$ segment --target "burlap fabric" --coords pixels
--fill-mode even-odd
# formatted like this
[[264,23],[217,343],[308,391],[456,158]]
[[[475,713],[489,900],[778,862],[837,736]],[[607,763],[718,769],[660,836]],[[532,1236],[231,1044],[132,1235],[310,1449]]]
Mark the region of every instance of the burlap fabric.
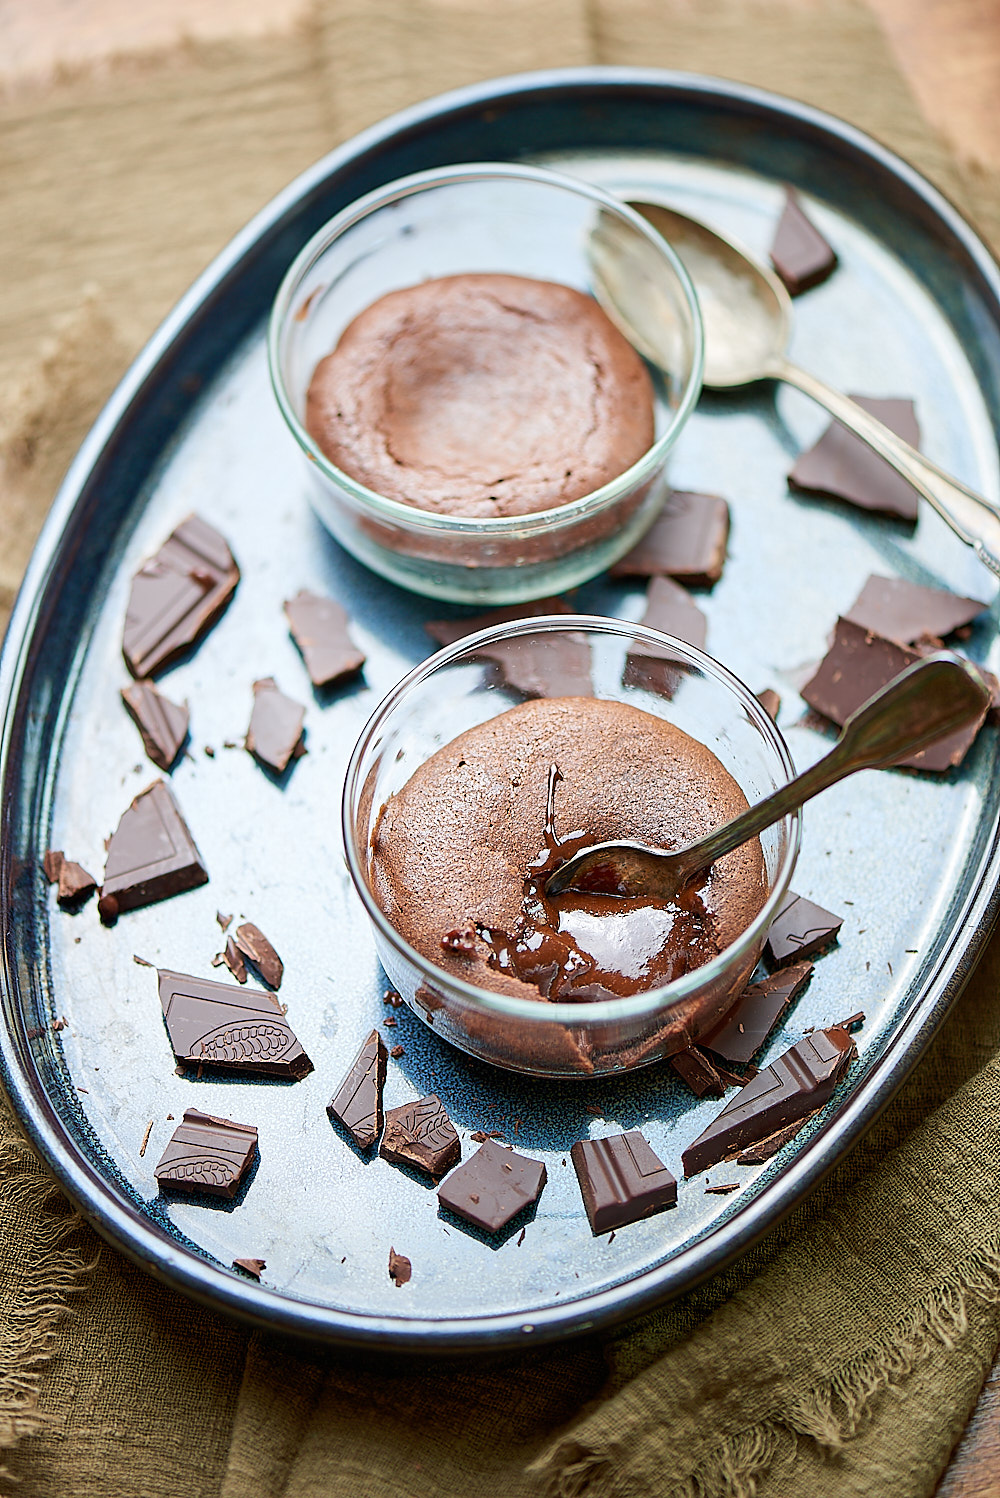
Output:
[[[1000,1337],[1000,1004],[995,943],[929,1055],[868,1139],[761,1247],[679,1303],[605,1341],[591,1340],[499,1366],[366,1365],[251,1334],[155,1285],[76,1222],[5,1116],[0,1127],[0,1444],[21,1498],[178,1498],[415,1498],[540,1493],[614,1495],[928,1495],[966,1421]],[[958,170],[920,116],[867,10],[846,0],[380,0],[319,0],[307,20],[269,39],[185,47],[168,55],[134,58],[0,104],[0,321],[0,606],[7,607],[61,471],[129,358],[216,249],[299,170],[359,127],[410,101],[472,79],[532,67],[600,62],[682,67],[750,81],[804,98],[852,119],[910,157],[970,210],[986,235],[1000,228],[1000,193]]]

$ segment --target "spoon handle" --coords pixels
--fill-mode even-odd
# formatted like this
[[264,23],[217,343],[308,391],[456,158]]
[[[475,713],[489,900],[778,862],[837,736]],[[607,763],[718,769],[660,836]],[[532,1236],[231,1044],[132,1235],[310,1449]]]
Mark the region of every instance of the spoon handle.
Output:
[[882,457],[922,495],[957,535],[974,550],[990,571],[1000,578],[1000,511],[982,496],[948,475],[850,398],[781,356],[775,356],[768,362],[767,375],[785,381],[814,399],[841,423]]
[[953,733],[984,714],[991,701],[989,690],[973,665],[945,652],[938,652],[913,664],[864,703],[845,723],[834,749],[810,768],[712,834],[673,855],[682,882],[777,821],[826,788],[858,770],[886,766],[915,753],[928,744]]

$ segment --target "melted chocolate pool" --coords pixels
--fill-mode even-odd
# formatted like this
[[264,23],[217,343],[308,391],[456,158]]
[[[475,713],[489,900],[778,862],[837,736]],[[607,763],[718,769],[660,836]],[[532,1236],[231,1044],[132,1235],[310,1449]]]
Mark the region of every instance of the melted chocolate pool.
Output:
[[[559,839],[555,831],[555,792],[562,775],[554,763],[549,770],[543,849],[530,865],[525,879],[521,917],[512,933],[479,925],[475,931],[489,949],[488,965],[536,987],[544,999],[552,1001],[587,1001],[626,996],[667,983],[709,960],[717,951],[712,918],[694,885],[680,892],[674,901],[624,896],[606,887],[607,871],[591,870],[585,890],[570,889],[552,899],[545,894],[545,881],[572,853],[595,842],[593,835],[581,832]],[[457,949],[450,932],[444,939],[450,950]]]

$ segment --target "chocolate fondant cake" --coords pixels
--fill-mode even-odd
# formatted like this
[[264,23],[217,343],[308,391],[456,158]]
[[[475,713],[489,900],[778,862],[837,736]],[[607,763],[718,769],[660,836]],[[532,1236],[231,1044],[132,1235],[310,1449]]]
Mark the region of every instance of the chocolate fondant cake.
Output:
[[561,284],[501,274],[465,274],[436,279],[388,293],[359,314],[343,333],[337,346],[315,369],[307,396],[306,426],[319,447],[339,469],[377,493],[427,511],[493,518],[543,511],[587,495],[627,470],[651,445],[655,436],[652,383],[639,356],[591,297]]
[[707,961],[736,937],[758,913],[767,894],[761,849],[756,839],[718,861],[693,901],[663,908],[648,900],[620,899],[596,889],[559,895],[557,931],[542,923],[518,947],[517,936],[525,933],[526,876],[541,856],[572,851],[575,834],[585,833],[587,842],[624,837],[668,847],[701,835],[747,806],[741,789],[710,750],[667,722],[626,704],[592,698],[530,700],[457,737],[429,759],[382,809],[371,847],[373,892],[389,919],[406,941],[441,969],[484,987],[525,998],[595,999],[656,986]]

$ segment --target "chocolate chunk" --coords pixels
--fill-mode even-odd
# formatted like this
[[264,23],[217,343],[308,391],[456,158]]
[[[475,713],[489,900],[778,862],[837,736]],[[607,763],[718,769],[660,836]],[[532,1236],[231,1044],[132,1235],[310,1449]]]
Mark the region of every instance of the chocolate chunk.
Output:
[[60,905],[67,908],[78,907],[97,889],[97,880],[78,863],[63,858],[59,871],[57,899]]
[[178,1060],[189,1065],[205,1064],[224,1070],[249,1074],[301,1079],[314,1069],[287,1022],[277,998],[267,991],[235,988],[224,983],[167,970],[158,970],[159,994],[170,1042]]
[[471,1158],[451,1174],[437,1192],[440,1203],[462,1218],[489,1233],[499,1233],[523,1208],[537,1200],[546,1182],[547,1174],[545,1164],[523,1156],[488,1139]]
[[385,1130],[380,1148],[381,1158],[413,1167],[438,1178],[460,1159],[461,1151],[460,1139],[439,1098],[433,1094],[391,1110],[386,1115]]
[[452,644],[472,633],[501,624],[553,614],[565,614],[572,611],[560,597],[549,597],[526,603],[495,609],[479,615],[451,620],[433,620],[425,622],[424,629],[440,647]]
[[236,947],[255,967],[268,987],[275,990],[279,988],[283,977],[283,964],[274,947],[265,935],[253,923],[245,923],[237,928],[234,939]]
[[329,1116],[336,1119],[347,1129],[360,1149],[368,1149],[375,1143],[382,1131],[383,1119],[382,1099],[387,1067],[387,1050],[377,1031],[373,1029],[361,1048],[349,1071],[328,1105],[326,1110]]
[[802,1119],[790,1124],[743,1150],[735,1158],[737,1164],[749,1165],[763,1163],[774,1156],[784,1145],[797,1135],[812,1116],[814,1112],[810,1112]]
[[[912,486],[871,449],[838,422],[833,421],[813,447],[799,455],[788,477],[789,484],[795,490],[844,500],[866,510],[915,523],[918,513],[918,495]],[[854,401],[915,447],[919,446],[920,434],[912,401],[907,399],[878,399],[852,395]]]
[[970,623],[989,606],[981,602],[940,589],[923,587],[901,579],[871,575],[844,617],[869,632],[903,645],[912,645],[924,636],[943,638]]
[[794,1123],[799,1123],[828,1100],[856,1053],[855,1044],[844,1030],[831,1028],[799,1041],[737,1093],[709,1126],[682,1154],[684,1174],[690,1176],[738,1153]]
[[160,693],[149,680],[139,680],[121,691],[121,695],[128,712],[139,729],[147,755],[161,769],[168,771],[176,759],[188,735],[189,715],[187,704],[179,706]]
[[397,1254],[394,1247],[390,1247],[388,1270],[389,1277],[393,1280],[397,1287],[403,1286],[410,1280],[412,1273],[411,1261],[405,1256]]
[[232,937],[227,937],[224,952],[213,958],[213,966],[225,965],[240,984],[245,984],[248,980],[246,965],[243,954]]
[[724,499],[716,495],[674,490],[669,496],[657,520],[631,551],[611,568],[611,575],[617,577],[666,575],[687,587],[710,588],[721,576],[725,562],[730,523],[729,507]]
[[266,1263],[263,1259],[255,1258],[235,1258],[232,1266],[259,1282],[262,1273],[266,1268]]
[[685,1081],[698,1098],[709,1096],[720,1098],[724,1095],[724,1087],[722,1079],[712,1062],[698,1046],[693,1045],[669,1058],[670,1065]]
[[721,1023],[700,1039],[701,1044],[731,1062],[747,1064],[765,1043],[794,998],[800,994],[808,982],[814,966],[810,961],[799,961],[745,989]]
[[139,679],[157,675],[204,635],[225,609],[239,581],[240,572],[223,537],[197,515],[191,515],[177,527],[155,556],[145,563],[134,578],[124,626],[123,654],[131,675]]
[[186,1109],[182,1121],[174,1132],[154,1173],[159,1186],[185,1192],[200,1192],[228,1199],[235,1196],[257,1154],[257,1131],[255,1127],[203,1113],[196,1109]]
[[345,610],[332,599],[301,589],[294,597],[284,603],[284,610],[294,639],[302,655],[313,686],[322,687],[338,683],[356,674],[364,664],[366,657],[354,644],[348,633],[348,617]]
[[[686,590],[668,578],[656,577],[651,580],[647,593],[647,605],[642,621],[647,627],[662,631],[698,648],[704,648],[707,632],[707,619]],[[686,662],[668,647],[652,647],[634,642],[627,656],[623,680],[626,685],[644,687],[668,698],[672,696],[686,667]]]
[[756,695],[758,700],[765,711],[772,720],[776,720],[780,707],[781,699],[778,693],[772,688],[766,688]]
[[400,1044],[396,1044],[391,1049],[390,1054],[393,1059],[400,1059],[405,1054],[404,1047]]
[[292,758],[305,751],[302,745],[302,732],[305,708],[281,692],[272,677],[253,682],[254,705],[245,741],[247,750],[258,760],[279,773],[284,771]]
[[[874,634],[846,618],[838,618],[833,641],[811,680],[802,687],[801,695],[810,706],[841,726],[866,700],[921,657],[921,652]],[[980,718],[962,729],[899,761],[900,766],[942,772],[961,763],[984,721],[989,707],[987,703]]]
[[797,193],[791,188],[787,188],[784,208],[776,230],[770,254],[773,267],[791,295],[795,296],[818,285],[830,275],[837,265],[837,257],[832,248],[804,213]]
[[108,844],[105,870],[100,902],[102,917],[106,919],[105,908],[114,907],[113,919],[119,912],[147,905],[207,883],[208,873],[171,791],[164,782],[158,780],[137,795],[122,817]]
[[651,1149],[644,1137],[637,1129],[621,1134],[597,1140],[582,1140],[572,1144],[571,1155],[593,1234],[597,1235],[623,1226],[677,1203],[677,1181]]
[[780,967],[797,960],[803,961],[830,946],[837,938],[843,919],[789,890],[769,929],[766,945],[768,955],[773,963]]
[[43,869],[47,880],[50,884],[58,882],[60,870],[65,857],[61,850],[48,849],[43,856]]

